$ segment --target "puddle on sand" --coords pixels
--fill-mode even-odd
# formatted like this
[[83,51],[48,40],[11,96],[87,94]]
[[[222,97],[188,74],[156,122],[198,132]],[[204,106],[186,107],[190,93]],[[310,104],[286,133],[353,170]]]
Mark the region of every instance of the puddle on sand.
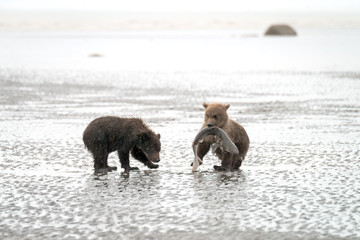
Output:
[[[96,77],[82,72],[66,73],[7,70],[0,71],[2,96],[1,102],[0,168],[1,172],[0,217],[1,239],[76,239],[80,238],[95,239],[234,239],[240,236],[244,239],[269,239],[360,238],[359,214],[360,208],[360,163],[358,159],[360,151],[360,96],[360,82],[357,74],[338,75],[334,73],[248,73],[236,72],[225,74],[206,72],[148,73],[97,73]],[[95,176],[92,171],[92,161],[82,142],[82,132],[90,121],[100,115],[141,116],[154,131],[161,133],[162,147],[160,169],[150,170],[131,159],[131,164],[142,168],[127,175],[120,170],[101,176]],[[219,162],[210,154],[198,171],[192,174],[190,164],[193,158],[191,143],[201,125],[203,113],[202,101],[231,102],[229,116],[244,125],[250,136],[251,146],[240,172],[217,173],[211,167]],[[109,159],[110,164],[119,166],[117,156],[114,152]],[[209,84],[205,87],[197,84],[206,79]],[[221,87],[215,87],[218,81],[224,82]]]

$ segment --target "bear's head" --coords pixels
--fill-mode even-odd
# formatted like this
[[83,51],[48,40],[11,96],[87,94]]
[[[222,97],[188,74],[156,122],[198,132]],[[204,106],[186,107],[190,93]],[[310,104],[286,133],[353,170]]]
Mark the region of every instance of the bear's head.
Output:
[[230,106],[230,104],[226,104],[214,103],[211,104],[203,103],[203,107],[205,108],[204,123],[207,127],[216,126],[222,129],[228,120],[227,110]]
[[149,132],[144,132],[139,134],[138,136],[138,140],[136,146],[144,153],[148,160],[152,162],[159,162],[160,160],[160,155],[159,153],[161,150],[160,134],[156,134],[151,131],[147,131]]

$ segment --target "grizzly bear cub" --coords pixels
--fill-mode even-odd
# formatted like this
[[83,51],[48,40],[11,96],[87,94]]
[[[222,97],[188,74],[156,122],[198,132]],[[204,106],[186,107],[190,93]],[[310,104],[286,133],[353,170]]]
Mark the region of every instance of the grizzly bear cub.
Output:
[[[224,130],[237,147],[239,151],[239,154],[234,154],[224,151],[220,148],[216,149],[215,153],[221,161],[221,166],[214,166],[214,169],[220,171],[235,170],[239,169],[249,148],[250,141],[248,136],[244,128],[239,124],[229,118],[227,114],[227,110],[230,106],[230,104],[226,104],[214,103],[211,104],[203,103],[203,107],[205,108],[204,122],[202,126],[202,129],[206,127],[216,126]],[[207,136],[200,142],[197,149],[197,153],[201,161],[208,152],[210,147],[215,141],[214,136]]]
[[83,134],[83,140],[86,147],[93,155],[95,172],[105,172],[115,170],[118,168],[108,166],[108,155],[112,152],[117,151],[120,160],[121,166],[127,172],[131,170],[139,170],[135,167],[130,167],[129,160],[129,152],[135,158],[150,168],[158,168],[158,165],[152,162],[160,162],[159,153],[161,149],[160,134],[155,134],[140,118],[123,118],[111,116],[96,118],[88,125]]

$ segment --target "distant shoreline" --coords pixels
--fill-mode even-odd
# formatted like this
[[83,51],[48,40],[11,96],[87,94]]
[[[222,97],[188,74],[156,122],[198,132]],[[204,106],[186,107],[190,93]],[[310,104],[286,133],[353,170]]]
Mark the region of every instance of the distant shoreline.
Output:
[[60,11],[38,11],[0,10],[0,31],[71,31],[105,31],[128,30],[149,30],[214,29],[266,29],[269,25],[279,23],[285,23],[291,25],[296,28],[360,28],[360,12],[354,12],[264,12],[238,12],[216,13],[181,12],[167,13],[163,12],[157,13],[125,12],[102,12]]

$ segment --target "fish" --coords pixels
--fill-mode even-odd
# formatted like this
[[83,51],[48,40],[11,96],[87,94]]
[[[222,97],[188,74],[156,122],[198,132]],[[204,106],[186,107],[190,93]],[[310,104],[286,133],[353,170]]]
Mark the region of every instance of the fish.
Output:
[[194,158],[192,171],[194,172],[199,166],[202,162],[202,160],[198,157],[197,152],[198,143],[202,141],[206,136],[212,135],[216,136],[215,141],[215,142],[212,146],[212,151],[215,152],[219,147],[223,149],[225,151],[235,154],[239,154],[239,150],[229,137],[225,131],[220,128],[219,128],[215,126],[211,127],[208,127],[204,128],[198,133],[194,139],[192,144],[195,157]]

